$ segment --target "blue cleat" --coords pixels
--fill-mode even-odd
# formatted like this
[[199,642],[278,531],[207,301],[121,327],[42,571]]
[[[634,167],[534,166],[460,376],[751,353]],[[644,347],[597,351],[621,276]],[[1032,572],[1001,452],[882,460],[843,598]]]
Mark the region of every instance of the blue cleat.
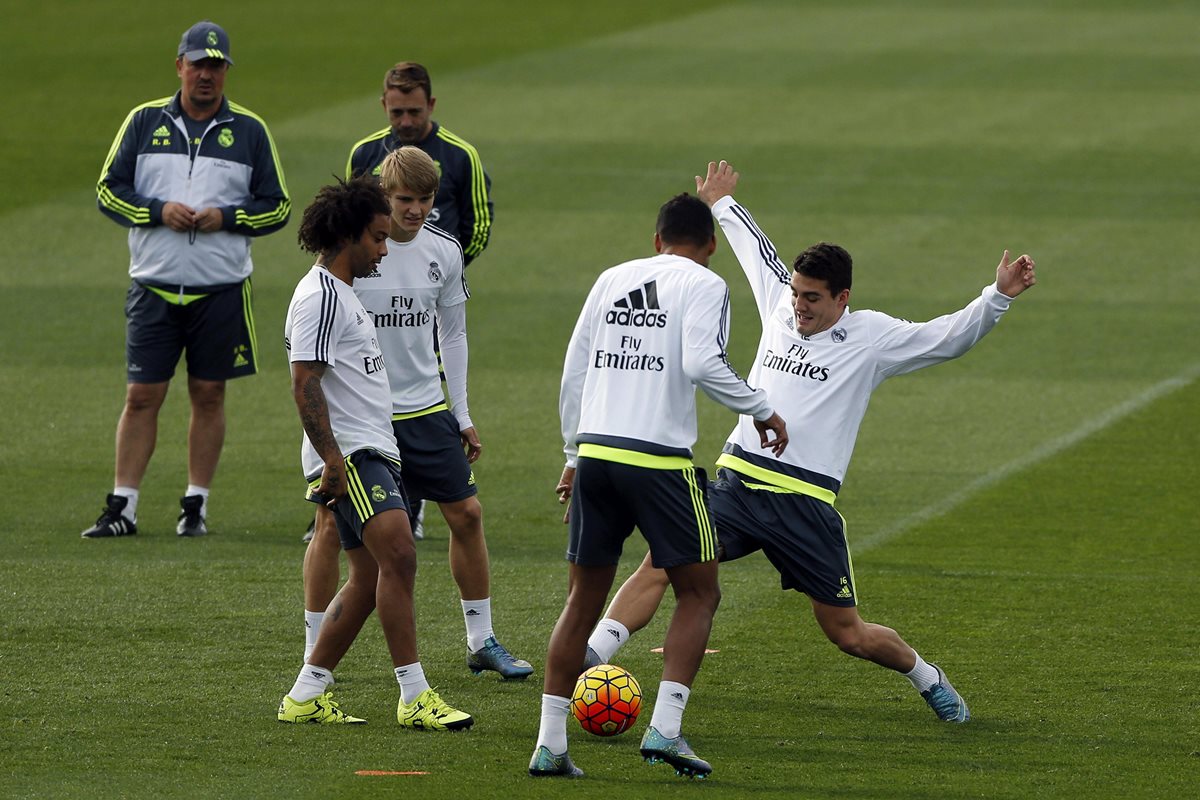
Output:
[[552,754],[546,746],[539,746],[535,751],[531,759],[528,769],[529,774],[534,777],[560,777],[575,778],[584,776],[583,771],[574,765],[567,752],[557,755]]
[[588,646],[586,652],[582,671],[587,671],[587,670],[604,663],[596,651],[590,646]]
[[696,756],[682,735],[669,740],[661,734],[651,725],[645,733],[640,745],[640,753],[647,763],[654,764],[664,761],[675,768],[677,775],[704,780],[712,773],[711,764]]
[[964,700],[951,684],[941,668],[934,664],[939,676],[939,681],[921,695],[942,721],[960,723],[964,723],[970,720],[970,713]]
[[533,673],[533,666],[527,661],[515,658],[493,637],[488,637],[479,651],[469,652],[466,662],[469,668],[476,676],[487,670],[498,672],[504,680],[523,680]]

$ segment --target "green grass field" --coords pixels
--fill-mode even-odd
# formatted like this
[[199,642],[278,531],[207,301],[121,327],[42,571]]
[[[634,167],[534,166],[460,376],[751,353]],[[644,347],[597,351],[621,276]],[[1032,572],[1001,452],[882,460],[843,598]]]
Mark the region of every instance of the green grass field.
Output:
[[[1200,785],[1200,658],[1195,637],[1200,598],[1197,485],[1200,481],[1200,268],[1200,105],[1195,90],[1200,10],[1190,3],[1099,0],[861,2],[445,3],[401,11],[366,2],[267,4],[217,0],[192,13],[173,6],[72,1],[6,5],[7,118],[0,132],[0,251],[2,515],[0,647],[0,795],[15,797],[543,797],[1186,798]],[[607,741],[572,730],[572,755],[588,777],[575,783],[531,781],[524,773],[536,734],[545,643],[565,596],[564,531],[552,490],[561,468],[556,395],[564,345],[589,285],[603,267],[650,251],[654,212],[711,160],[723,157],[744,173],[739,196],[786,257],[821,238],[846,245],[859,265],[852,305],[921,320],[962,307],[990,279],[1003,248],[1034,255],[1041,283],[963,360],[884,384],[868,413],[839,508],[848,520],[864,617],[891,625],[952,676],[975,717],[966,727],[939,724],[903,678],[838,654],[814,626],[804,597],[782,593],[767,561],[756,556],[722,570],[724,600],[685,722],[690,741],[716,768],[711,782],[693,786],[638,760],[636,731]],[[540,671],[527,685],[473,678],[465,668],[461,613],[446,561],[447,532],[439,519],[419,546],[418,621],[423,665],[445,697],[476,715],[477,727],[459,736],[401,732],[392,721],[397,691],[382,638],[372,620],[338,671],[342,707],[372,723],[346,730],[277,725],[274,709],[296,674],[303,645],[299,536],[308,520],[281,331],[288,297],[310,262],[295,246],[296,219],[317,188],[343,167],[350,143],[386,124],[376,98],[384,69],[405,57],[432,69],[439,121],[476,144],[493,179],[497,221],[490,249],[471,269],[471,399],[486,454],[477,467],[491,550],[497,633]],[[287,229],[255,243],[255,294],[263,373],[229,385],[229,436],[210,507],[211,537],[180,542],[172,531],[185,476],[186,393],[176,386],[162,414],[158,449],[143,487],[137,538],[82,542],[112,483],[113,433],[123,396],[124,232],[95,211],[94,183],[115,131],[132,105],[176,90],[172,62],[180,33],[203,14],[221,22],[233,37],[228,96],[265,116],[278,143],[296,211]],[[713,262],[735,294],[731,361],[745,369],[758,336],[752,302],[726,247]],[[621,653],[653,700],[666,613]],[[697,463],[710,465],[733,421],[726,410],[702,399]],[[633,542],[621,575],[633,569],[645,546]],[[359,769],[427,774],[364,778]]]

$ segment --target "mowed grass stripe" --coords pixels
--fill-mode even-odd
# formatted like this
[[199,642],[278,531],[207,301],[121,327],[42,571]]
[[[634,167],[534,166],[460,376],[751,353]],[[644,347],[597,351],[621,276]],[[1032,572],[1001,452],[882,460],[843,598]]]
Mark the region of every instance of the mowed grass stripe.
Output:
[[[844,500],[852,540],[905,516],[895,494],[955,488],[1065,433],[1190,364],[1197,277],[1180,254],[1195,251],[1188,199],[1168,203],[1195,160],[1183,93],[1010,91],[976,75],[984,58],[966,60],[978,90],[922,91],[915,79],[939,81],[919,58],[912,88],[810,87],[808,43],[904,55],[897,43],[929,44],[929,16],[953,15],[946,6],[840,11],[821,3],[801,27],[790,4],[742,4],[738,14],[706,14],[566,47],[441,70],[439,114],[479,148],[497,186],[498,232],[472,279],[472,409],[490,453],[478,466],[492,552],[497,632],[539,667],[565,591],[564,532],[551,487],[562,465],[554,412],[562,349],[586,287],[602,266],[648,251],[653,211],[712,156],[745,166],[747,203],[784,253],[828,234],[856,254],[856,303],[916,318],[960,307],[986,280],[1002,245],[1025,246],[1039,258],[1043,283],[965,360],[886,384],[873,403]],[[565,787],[526,779],[541,685],[474,681],[464,669],[461,615],[446,564],[446,532],[435,516],[422,548],[417,601],[423,663],[441,691],[480,720],[466,737],[404,736],[393,726],[396,686],[374,621],[338,671],[344,708],[372,719],[365,730],[293,729],[273,722],[274,706],[295,675],[301,641],[298,537],[308,519],[296,462],[299,434],[278,336],[286,299],[306,265],[290,229],[254,244],[264,375],[232,385],[230,431],[208,540],[180,543],[172,533],[183,474],[184,392],[173,392],[143,501],[138,541],[80,542],[111,480],[111,432],[120,403],[124,237],[94,211],[89,193],[55,185],[58,204],[0,218],[10,257],[1,309],[20,350],[1,366],[10,434],[2,439],[20,497],[6,506],[8,546],[0,558],[11,608],[0,624],[8,714],[0,764],[7,792],[17,796],[393,796],[399,791],[559,798]],[[895,625],[967,693],[977,720],[965,729],[938,725],[904,680],[838,654],[813,627],[805,598],[780,591],[770,565],[755,557],[723,571],[726,594],[715,632],[721,652],[703,669],[687,720],[691,741],[719,767],[710,786],[688,786],[638,762],[635,736],[606,742],[571,732],[573,752],[590,779],[567,787],[580,797],[661,796],[701,790],[719,797],[961,797],[1188,796],[1197,655],[1188,632],[1195,594],[1194,501],[1195,383],[1000,482],[856,559],[868,617]],[[344,160],[349,141],[383,123],[361,77],[303,82],[292,60],[300,40],[280,32],[276,58],[239,63],[235,96],[271,121],[299,208]],[[1161,30],[1158,11],[1113,15],[1127,26],[1105,33],[1076,5],[1050,21],[1081,17],[1080,38],[1026,25],[1043,18],[1030,2],[958,16],[942,34],[973,47],[993,24],[988,53],[1012,43],[1102,57],[1106,47],[1135,58],[1142,49],[1117,34]],[[669,81],[586,86],[606,55],[716,39],[773,47],[775,62],[732,59],[698,45],[692,76],[667,57]],[[734,287],[737,363],[745,368],[758,332],[739,273],[726,254],[716,266]],[[653,698],[666,610],[622,656]],[[711,460],[733,420],[704,400],[698,460]],[[104,108],[149,96],[143,74],[115,82]],[[353,776],[361,768],[429,771],[414,784]],[[298,83],[312,96],[304,111],[264,107],[254,96],[280,103]],[[1164,38],[1164,55],[1187,54],[1188,23]],[[1045,165],[1044,183],[1006,184],[1008,171],[1030,178],[1027,160]],[[73,235],[46,248],[36,232],[58,230],[67,218]],[[374,81],[379,48],[354,50]],[[1105,108],[1103,126],[1048,114],[1056,103],[1085,122]],[[1173,176],[1161,157],[1178,142],[1179,172]],[[1053,187],[1056,207],[1020,196]],[[527,83],[549,72],[561,81],[544,89]],[[631,541],[623,571],[645,550]],[[1133,206],[1158,203],[1154,219]],[[936,163],[939,144],[955,170]],[[1128,175],[1130,199],[1114,192]]]
[[948,512],[982,491],[1018,473],[1023,472],[1043,461],[1049,459],[1137,413],[1164,396],[1188,387],[1200,376],[1200,362],[1195,362],[1176,375],[1154,385],[1099,415],[1088,420],[1070,432],[1045,442],[1032,451],[1015,460],[998,466],[958,490],[878,531],[873,532],[856,543],[855,550],[866,551],[898,537],[932,519]]

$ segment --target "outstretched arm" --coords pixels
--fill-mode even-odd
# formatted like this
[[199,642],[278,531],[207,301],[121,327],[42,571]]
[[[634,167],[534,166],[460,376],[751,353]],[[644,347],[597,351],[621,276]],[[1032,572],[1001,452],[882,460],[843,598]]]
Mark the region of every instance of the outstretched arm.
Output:
[[1010,262],[1010,252],[1006,248],[996,269],[996,282],[984,288],[978,297],[961,310],[919,324],[879,315],[881,321],[875,327],[880,369],[887,376],[903,374],[962,356],[989,332],[1008,309],[1013,299],[1036,284],[1035,263],[1029,255],[1023,255]]

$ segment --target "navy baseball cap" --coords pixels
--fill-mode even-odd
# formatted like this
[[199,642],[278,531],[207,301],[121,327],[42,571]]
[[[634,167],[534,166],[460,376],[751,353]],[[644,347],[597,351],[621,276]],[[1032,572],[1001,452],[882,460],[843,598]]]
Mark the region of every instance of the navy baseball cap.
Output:
[[181,39],[178,50],[178,56],[185,57],[190,61],[197,61],[207,58],[217,58],[233,64],[230,54],[230,44],[228,35],[220,26],[208,20],[204,20],[195,24],[184,33]]

